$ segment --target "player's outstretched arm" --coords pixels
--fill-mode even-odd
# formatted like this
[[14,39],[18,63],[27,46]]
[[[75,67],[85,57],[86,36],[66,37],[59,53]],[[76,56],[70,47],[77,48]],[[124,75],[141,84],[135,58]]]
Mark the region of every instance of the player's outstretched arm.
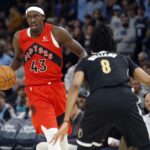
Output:
[[133,77],[134,79],[147,85],[150,86],[150,77],[144,70],[139,67],[135,69],[133,73]]
[[70,117],[71,113],[71,112],[75,104],[79,91],[80,88],[83,83],[84,79],[84,73],[82,71],[79,71],[75,72],[73,81],[71,86],[68,92],[67,101],[66,107],[66,111],[64,119],[64,121],[69,121],[71,116]]
[[71,51],[76,54],[79,58],[80,59],[81,59],[87,56],[87,54],[83,47],[75,40],[73,39],[71,35],[68,31],[61,27],[56,27],[55,25],[53,32],[54,35],[58,42],[60,46],[63,45],[69,49]]
[[15,50],[15,53],[14,58],[10,66],[14,69],[12,70],[17,70],[22,64],[22,57],[23,59],[22,54],[19,44],[19,39],[18,32],[16,32],[13,38],[13,46]]
[[71,115],[71,111],[72,111],[76,101],[79,91],[80,88],[84,80],[84,73],[81,71],[77,71],[74,76],[74,77],[70,90],[69,88],[67,99],[66,110],[63,124],[61,126],[56,134],[55,134],[50,142],[51,143],[56,143],[56,142],[59,138],[63,139],[63,137],[67,134],[68,130],[68,123],[70,119]]

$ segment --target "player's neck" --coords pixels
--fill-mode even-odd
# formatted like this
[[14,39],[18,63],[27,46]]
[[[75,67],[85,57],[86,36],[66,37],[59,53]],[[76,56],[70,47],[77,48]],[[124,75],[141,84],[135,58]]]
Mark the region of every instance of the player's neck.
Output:
[[40,36],[44,30],[44,25],[37,31],[30,30],[31,37],[35,38],[36,37]]

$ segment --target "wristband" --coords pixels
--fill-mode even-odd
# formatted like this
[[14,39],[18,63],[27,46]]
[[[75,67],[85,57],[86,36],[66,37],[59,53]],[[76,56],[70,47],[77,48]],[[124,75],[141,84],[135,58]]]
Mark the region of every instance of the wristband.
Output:
[[67,120],[62,121],[65,122],[69,123],[69,121]]

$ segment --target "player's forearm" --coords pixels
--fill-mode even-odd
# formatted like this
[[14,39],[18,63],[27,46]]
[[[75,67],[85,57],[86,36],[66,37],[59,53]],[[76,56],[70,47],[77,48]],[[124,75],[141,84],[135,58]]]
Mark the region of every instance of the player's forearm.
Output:
[[68,94],[66,107],[66,111],[64,119],[64,121],[69,121],[71,116],[71,111],[72,111],[76,101],[78,95],[79,89],[79,87],[75,87],[73,84],[69,90]]
[[144,70],[139,67],[135,69],[133,74],[133,78],[138,81],[147,85],[150,86],[150,75],[147,74]]
[[21,60],[14,58],[10,66],[14,71],[15,71],[20,68],[22,64],[22,60],[20,59]]

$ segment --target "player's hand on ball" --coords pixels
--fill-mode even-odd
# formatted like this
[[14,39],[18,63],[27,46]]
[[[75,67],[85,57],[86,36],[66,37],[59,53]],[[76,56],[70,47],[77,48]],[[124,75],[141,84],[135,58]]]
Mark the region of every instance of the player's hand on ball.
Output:
[[50,142],[50,143],[55,144],[56,143],[58,139],[63,140],[64,136],[68,133],[68,127],[69,123],[67,122],[63,122],[63,123],[56,134],[55,133],[52,139]]

